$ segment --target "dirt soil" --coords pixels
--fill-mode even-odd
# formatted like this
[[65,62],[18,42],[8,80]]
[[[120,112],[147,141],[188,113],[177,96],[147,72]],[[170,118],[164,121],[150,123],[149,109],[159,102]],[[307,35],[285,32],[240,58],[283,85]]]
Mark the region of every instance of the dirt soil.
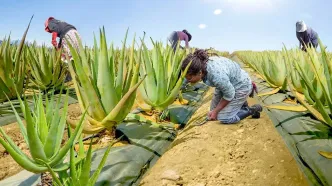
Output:
[[[12,158],[2,145],[0,145],[0,180],[2,180],[15,174],[23,170]],[[20,130],[18,126],[18,124],[14,123],[3,127],[2,128],[13,140],[19,147],[24,153],[28,154],[30,152],[29,151],[23,137],[20,132]]]
[[[202,107],[199,108],[188,125],[178,136],[169,149],[146,174],[140,184],[142,186],[171,186],[175,185],[194,186],[215,186],[230,185],[239,186],[243,185],[264,186],[268,185],[293,186],[303,186],[308,185],[306,179],[292,156],[288,150],[283,140],[268,117],[266,113],[263,112],[260,119],[253,119],[249,118],[242,121],[238,124],[230,125],[224,125],[217,122],[208,122],[201,126],[194,126],[193,124],[196,118],[204,117],[208,112],[213,89],[210,89],[204,99]],[[249,99],[249,105],[253,105],[257,102],[253,99]]]

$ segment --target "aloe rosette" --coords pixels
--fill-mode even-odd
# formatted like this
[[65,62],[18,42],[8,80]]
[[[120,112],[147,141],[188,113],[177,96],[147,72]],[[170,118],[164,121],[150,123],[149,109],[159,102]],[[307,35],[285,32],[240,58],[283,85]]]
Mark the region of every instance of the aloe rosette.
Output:
[[[92,151],[92,138],[88,150],[89,151],[85,152],[82,136],[79,141],[79,148],[77,154],[75,151],[73,146],[70,150],[70,157],[69,161],[70,165],[69,170],[56,171],[46,164],[48,167],[53,179],[53,184],[56,186],[94,186],[106,162],[108,156],[110,152],[112,146],[122,138],[121,137],[111,143],[107,148],[99,164],[97,169],[91,175]],[[70,132],[68,132],[70,137]]]
[[[140,74],[147,74],[147,76],[143,83],[139,88],[138,104],[143,110],[148,111],[154,110],[159,111],[165,110],[168,106],[174,102],[179,93],[184,79],[190,64],[187,67],[182,73],[181,71],[182,61],[187,53],[185,50],[181,50],[177,49],[175,53],[173,51],[171,47],[167,45],[166,48],[163,48],[162,43],[152,41],[153,45],[153,48],[150,52],[144,43],[143,46],[143,50],[142,59],[143,63],[140,69]],[[180,72],[181,76],[179,77]]]
[[[144,74],[141,74],[143,79],[139,80],[139,69],[140,61],[134,59],[141,59],[134,56],[136,55],[140,55],[140,51],[136,52],[134,49],[135,39],[133,39],[133,43],[129,51],[126,48],[126,41],[128,30],[124,40],[122,49],[119,57],[115,56],[118,54],[113,48],[107,49],[105,30],[101,28],[100,33],[100,46],[99,48],[95,39],[93,54],[92,56],[90,51],[84,49],[81,42],[78,37],[79,43],[79,49],[75,49],[69,44],[74,61],[69,63],[69,68],[74,81],[75,90],[77,95],[80,106],[82,110],[88,109],[83,132],[90,134],[97,133],[105,129],[113,131],[116,125],[122,122],[130,111],[134,103],[136,95],[136,90],[145,78]],[[75,128],[76,123],[68,117],[67,121]],[[117,64],[117,68],[114,66]]]
[[30,79],[31,83],[29,86],[33,88],[41,90],[46,92],[50,90],[59,90],[62,85],[65,79],[68,69],[68,68],[61,59],[61,52],[54,50],[50,51],[44,46],[39,48],[35,46],[28,48],[29,53],[29,57],[28,59],[31,70],[31,75]]
[[29,149],[30,156],[26,155],[5,132],[1,127],[0,132],[2,136],[0,140],[1,145],[5,148],[14,160],[22,167],[28,171],[38,173],[46,172],[49,168],[44,164],[46,163],[51,167],[55,169],[67,169],[69,165],[63,163],[64,159],[68,153],[71,147],[75,142],[76,137],[82,132],[82,119],[78,124],[78,126],[66,143],[62,145],[61,143],[63,139],[64,130],[66,125],[66,119],[68,107],[68,94],[64,101],[64,107],[60,115],[60,97],[56,101],[53,94],[49,101],[46,97],[44,108],[42,95],[37,96],[34,99],[35,105],[33,110],[30,109],[26,99],[23,100],[19,98],[21,107],[26,123],[26,128],[24,125],[22,120],[14,107],[12,105],[20,130]]
[[22,96],[24,90],[27,71],[27,61],[26,48],[24,43],[31,23],[33,16],[32,16],[25,32],[22,37],[20,44],[18,46],[10,44],[10,37],[4,40],[0,46],[0,90],[1,88],[0,95],[0,102],[4,101],[9,97],[10,99],[14,99],[18,96]]

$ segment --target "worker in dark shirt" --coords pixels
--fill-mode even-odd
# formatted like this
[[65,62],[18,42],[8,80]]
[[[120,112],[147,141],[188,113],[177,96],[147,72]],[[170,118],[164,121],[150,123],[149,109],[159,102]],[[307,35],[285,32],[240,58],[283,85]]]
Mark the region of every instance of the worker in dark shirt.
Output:
[[301,50],[306,51],[306,46],[309,47],[313,47],[316,49],[318,46],[318,34],[311,28],[306,25],[304,21],[298,21],[296,24],[296,34],[298,41],[299,39],[300,45],[301,46],[299,46]]
[[[63,49],[62,58],[63,61],[67,63],[66,56],[67,54],[71,61],[72,60],[72,56],[70,50],[67,40],[70,42],[71,46],[75,48],[78,52],[79,50],[79,44],[78,37],[80,41],[82,39],[81,38],[76,29],[74,26],[63,21],[58,20],[53,17],[50,17],[46,20],[45,25],[45,31],[51,33],[52,35],[52,45],[57,49]],[[65,81],[66,82],[70,81],[72,79],[70,74],[68,71]],[[59,37],[59,43],[57,43],[57,37]]]
[[[64,52],[62,56],[63,60],[66,61],[66,54],[71,58],[72,56],[68,45],[66,39],[69,41],[72,46],[78,50],[79,50],[79,43],[77,39],[77,35],[80,40],[81,38],[76,29],[74,26],[63,21],[58,20],[53,17],[50,17],[46,20],[45,25],[45,31],[51,33],[52,35],[52,44],[56,49],[60,49],[63,48],[63,52]],[[59,37],[59,43],[57,43],[57,37]]]

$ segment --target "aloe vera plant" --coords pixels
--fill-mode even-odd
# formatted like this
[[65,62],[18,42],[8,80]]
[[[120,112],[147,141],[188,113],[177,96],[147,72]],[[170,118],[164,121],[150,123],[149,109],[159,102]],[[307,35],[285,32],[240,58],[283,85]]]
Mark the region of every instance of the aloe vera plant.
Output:
[[[305,99],[297,92],[293,82],[289,80],[289,83],[291,90],[299,102],[317,119],[321,121],[330,127],[332,127],[332,121],[331,117],[332,109],[332,98],[331,94],[332,90],[332,60],[327,52],[325,47],[319,39],[319,45],[322,53],[318,53],[315,49],[311,48],[307,48],[308,55],[306,59],[310,67],[310,71],[304,67],[307,67],[301,64],[301,60],[295,60],[295,68],[298,73],[300,77],[301,84],[305,94]],[[332,159],[332,152],[318,151],[319,154],[326,158]],[[313,73],[313,79],[309,74]]]
[[266,51],[262,52],[245,52],[240,58],[246,62],[251,67],[258,72],[261,77],[271,86],[269,87],[276,88],[270,92],[269,92],[257,95],[259,96],[263,96],[271,94],[275,94],[281,90],[286,90],[287,86],[287,71],[285,61],[281,52],[277,51]]
[[322,87],[318,80],[317,75],[315,75],[315,73],[313,69],[320,69],[320,70],[316,72],[318,73],[320,77],[324,75],[322,69],[321,71],[322,65],[322,57],[316,54],[317,53],[313,54],[316,55],[316,60],[312,61],[310,55],[298,49],[289,51],[284,48],[284,54],[286,62],[288,66],[288,72],[290,79],[289,83],[287,84],[292,84],[294,90],[298,92],[299,93],[304,94],[306,100],[309,104],[314,105],[315,101],[313,100],[313,96],[309,91],[304,84],[303,78],[300,75],[299,67],[305,72],[308,79],[310,79],[311,83],[315,89],[316,95],[319,100],[325,105],[326,104],[325,97],[323,97],[323,92]]
[[45,164],[45,162],[51,167],[55,169],[64,169],[68,168],[68,165],[63,163],[65,157],[74,143],[76,138],[82,132],[82,119],[78,124],[78,126],[66,143],[62,146],[61,142],[62,142],[64,131],[66,124],[66,119],[68,107],[68,94],[64,101],[64,107],[62,113],[59,113],[61,96],[55,102],[53,94],[49,101],[46,97],[45,108],[43,105],[42,96],[40,93],[39,96],[35,96],[35,106],[33,110],[30,109],[26,99],[23,100],[19,98],[22,112],[27,125],[25,127],[22,120],[13,106],[13,108],[19,127],[30,152],[30,156],[26,155],[13,141],[5,132],[1,127],[0,132],[2,136],[0,140],[1,145],[5,148],[15,161],[22,167],[28,171],[36,173],[46,172],[48,168]]
[[251,51],[240,51],[242,52],[237,52],[237,55],[241,61],[247,65],[251,68],[256,71],[256,72],[262,79],[266,79],[264,74],[263,67],[262,69],[264,61],[262,57],[263,52],[255,52],[255,53]]
[[[178,50],[174,53],[171,47],[167,45],[166,48],[163,48],[162,43],[155,42],[151,39],[154,47],[151,52],[149,51],[144,43],[143,44],[144,49],[143,50],[142,59],[143,63],[140,69],[140,74],[147,74],[147,77],[139,88],[138,104],[143,110],[148,111],[155,110],[159,112],[165,110],[170,104],[174,102],[180,91],[180,89],[188,69],[190,65],[181,73],[181,68],[182,62],[186,54],[187,54],[185,50]],[[180,79],[179,76],[180,72],[181,74]]]
[[[122,137],[112,142],[107,148],[97,168],[91,176],[90,171],[91,171],[92,155],[92,140],[91,140],[88,151],[85,152],[82,138],[80,138],[79,145],[79,149],[77,154],[75,153],[74,146],[70,149],[70,165],[69,172],[66,170],[55,172],[51,167],[46,164],[48,167],[53,179],[53,184],[56,186],[94,186],[106,162],[108,156],[110,152],[112,146],[122,138]],[[76,154],[76,158],[75,155]]]
[[[283,53],[284,58],[286,62],[287,67],[288,77],[290,77],[291,82],[293,85],[297,92],[302,93],[304,92],[303,88],[301,84],[301,79],[295,67],[295,61],[297,61],[301,62],[301,66],[306,68],[309,67],[309,66],[303,58],[304,56],[299,53],[298,50],[294,50],[294,49],[289,51],[288,52],[286,48],[284,48]],[[314,74],[309,72],[310,69],[306,69],[310,75],[312,75]],[[313,76],[310,77],[313,78]]]
[[269,52],[265,54],[264,53],[263,58],[266,63],[263,63],[264,74],[268,83],[273,87],[284,90],[286,87],[286,79],[287,75],[286,66],[285,62],[281,53],[279,52],[271,53],[273,52]]
[[30,87],[41,90],[47,92],[50,90],[59,90],[62,85],[66,76],[67,70],[68,68],[61,59],[61,52],[54,50],[50,51],[44,46],[40,48],[34,46],[32,47],[28,47],[29,55],[28,62],[29,60],[29,65],[31,69],[31,77],[30,79],[31,83]]
[[[0,46],[0,90],[1,88],[0,95],[0,102],[7,100],[6,96],[10,98],[10,99],[14,99],[18,96],[20,96],[24,93],[25,80],[27,72],[27,61],[26,57],[27,57],[24,43],[32,20],[34,16],[32,16],[25,32],[23,35],[19,46],[10,45],[10,37],[4,40]],[[17,96],[17,91],[19,93]]]
[[[113,48],[108,50],[106,40],[105,29],[100,29],[100,46],[99,48],[95,39],[93,55],[90,54],[91,52],[84,49],[81,42],[79,44],[79,50],[75,49],[69,44],[74,61],[69,63],[69,68],[74,81],[75,90],[77,95],[80,106],[82,110],[88,109],[83,132],[90,134],[97,133],[105,129],[113,131],[116,125],[122,122],[130,111],[134,103],[137,89],[144,79],[145,75],[141,73],[142,79],[139,81],[139,72],[140,60],[135,60],[135,54],[140,55],[141,51],[135,52],[134,48],[135,38],[129,52],[126,49],[126,41],[128,30],[125,37],[122,50],[119,58],[115,57],[116,53]],[[74,128],[76,124],[69,117],[68,121]],[[116,70],[115,64],[118,65]]]
[[[320,58],[319,55],[314,49],[310,48],[307,49],[308,55],[308,61],[312,71],[313,71],[315,80],[317,81],[317,85],[313,83],[313,79],[308,75],[308,73],[299,61],[295,61],[295,67],[301,79],[302,88],[307,90],[309,94],[305,94],[307,100],[312,100],[313,105],[308,104],[296,91],[296,90],[291,82],[289,83],[293,92],[298,100],[319,120],[323,122],[332,127],[332,120],[330,117],[330,113],[332,113],[332,99],[331,95],[332,89],[332,83],[331,79],[332,75],[332,60],[328,56],[326,52],[325,47],[320,40],[319,43],[321,50]],[[317,87],[320,85],[321,89]],[[325,108],[326,105],[328,109]]]

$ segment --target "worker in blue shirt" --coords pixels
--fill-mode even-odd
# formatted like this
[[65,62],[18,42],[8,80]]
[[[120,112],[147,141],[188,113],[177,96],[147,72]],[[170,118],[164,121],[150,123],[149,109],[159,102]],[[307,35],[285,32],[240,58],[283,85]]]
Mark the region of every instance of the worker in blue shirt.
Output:
[[316,49],[318,46],[318,34],[312,28],[307,26],[304,21],[298,21],[296,24],[296,33],[297,39],[298,39],[300,44],[299,46],[301,50],[306,51],[306,47],[313,47]]

